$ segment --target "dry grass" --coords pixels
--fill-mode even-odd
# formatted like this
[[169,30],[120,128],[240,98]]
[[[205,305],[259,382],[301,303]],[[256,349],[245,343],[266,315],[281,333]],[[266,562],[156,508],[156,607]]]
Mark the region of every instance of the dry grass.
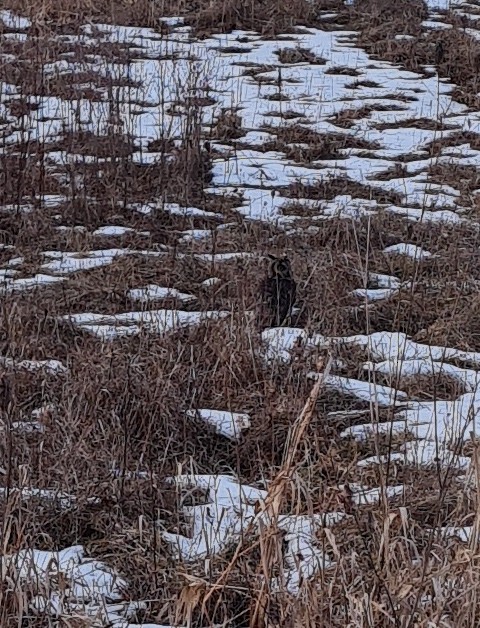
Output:
[[[233,210],[239,199],[206,194],[216,153],[205,140],[233,143],[244,135],[240,110],[225,108],[206,131],[199,112],[212,98],[202,90],[174,104],[188,113],[183,137],[156,139],[146,150],[157,153],[154,163],[137,163],[137,140],[116,125],[114,98],[105,104],[108,132],[96,134],[74,125],[53,139],[25,140],[3,147],[0,157],[0,205],[12,205],[11,211],[0,213],[0,239],[1,265],[20,255],[19,278],[41,271],[47,250],[80,251],[114,247],[158,250],[164,256],[121,256],[107,266],[70,275],[66,282],[30,292],[3,296],[0,305],[0,354],[15,359],[60,359],[71,369],[64,377],[0,368],[0,465],[4,485],[53,488],[75,494],[76,504],[65,510],[43,500],[21,500],[13,493],[0,500],[2,552],[11,552],[29,546],[52,550],[79,543],[129,577],[131,598],[149,600],[143,620],[199,628],[216,625],[258,628],[262,626],[470,626],[479,619],[477,547],[441,540],[426,528],[477,523],[479,508],[477,491],[456,481],[456,472],[399,465],[358,468],[358,459],[388,453],[401,442],[387,436],[363,443],[339,437],[348,426],[392,419],[394,413],[322,388],[321,377],[313,390],[304,373],[318,367],[325,376],[334,360],[341,360],[340,375],[366,380],[364,350],[344,349],[333,355],[300,349],[290,366],[267,367],[257,356],[260,335],[247,316],[256,306],[267,251],[288,252],[298,285],[298,325],[329,336],[400,330],[422,342],[480,351],[478,233],[474,228],[413,224],[382,212],[368,219],[318,221],[318,229],[289,234],[274,227],[242,221]],[[348,10],[337,0],[235,3],[116,1],[5,0],[4,5],[36,20],[25,45],[4,38],[4,52],[18,57],[0,65],[0,78],[17,86],[21,97],[6,103],[24,133],[37,111],[34,95],[97,100],[99,87],[133,84],[128,72],[131,50],[100,41],[87,52],[53,36],[76,33],[84,22],[150,26],[162,33],[158,17],[182,14],[198,35],[242,29],[258,31],[266,37],[319,25],[321,10],[338,11],[336,22],[360,30],[359,43],[369,52],[413,70],[434,61],[438,33],[425,33],[421,24],[428,14],[423,2],[356,0]],[[304,584],[300,598],[270,592],[261,577],[279,573],[283,542],[275,525],[262,537],[248,533],[225,555],[211,558],[208,575],[201,565],[178,568],[155,526],[172,532],[185,530],[177,495],[164,480],[181,469],[201,473],[236,473],[243,482],[269,486],[269,497],[262,507],[275,521],[280,511],[301,514],[337,509],[350,516],[335,529],[319,531],[319,542],[336,565]],[[180,308],[228,311],[227,319],[159,336],[144,334],[106,343],[58,319],[64,314],[86,312],[113,314],[138,307],[127,297],[127,290],[152,283],[195,294],[196,301]],[[349,149],[373,151],[379,146],[350,135],[316,132],[300,122],[267,129],[273,140],[261,149],[280,151],[297,164],[321,167],[321,160],[342,160]],[[477,46],[459,26],[441,34],[447,51],[437,64],[441,74],[454,80],[461,102],[476,105]],[[301,214],[298,198],[328,201],[341,194],[396,205],[401,196],[340,177],[323,181],[316,184],[295,183],[281,193],[292,201],[283,211],[308,220],[311,209]],[[248,411],[253,425],[237,444],[185,416],[185,411],[201,407]],[[367,272],[392,274],[415,285],[370,308],[352,306],[351,291],[363,284]],[[396,385],[417,400],[454,399],[465,390],[450,377],[378,378],[379,383]],[[43,80],[43,66],[73,52],[81,62],[98,53],[119,63],[119,77],[79,73]],[[35,592],[16,588],[4,580],[0,589],[0,626],[50,626],[46,617],[32,618],[25,605]],[[480,214],[476,169],[435,164],[428,173],[437,183],[457,185],[473,218]],[[348,486],[357,481],[369,487],[406,483],[405,496],[369,506],[355,506]],[[144,215],[133,207],[161,200],[221,213],[230,228],[215,232],[219,218],[178,216],[158,208]],[[383,248],[402,241],[417,243],[437,256],[424,262],[384,256]],[[56,406],[43,417],[45,433],[23,435],[9,428],[46,402]],[[466,132],[431,142],[430,154],[437,157],[445,146],[480,145],[477,134]],[[279,50],[282,63],[320,64],[325,60],[302,47]],[[373,111],[371,105],[337,114],[330,121],[346,129]],[[244,69],[246,74],[280,87],[271,100],[281,100],[283,79],[260,76],[274,68],[260,65]],[[150,233],[95,237],[94,229],[111,223]],[[193,253],[250,252],[252,257],[212,263]],[[212,230],[210,236],[191,245],[178,239],[188,229]],[[407,174],[401,160],[376,178],[385,181]],[[65,200],[52,208],[42,207],[42,195],[65,195]],[[411,121],[415,128],[443,130],[447,122]],[[75,154],[75,161],[54,161],[50,153]],[[126,476],[140,468],[152,477],[139,481]],[[357,77],[356,73],[337,66],[330,74]],[[178,306],[169,299],[156,302],[158,308]],[[59,226],[85,227],[75,232],[58,231]],[[444,583],[452,585],[455,594],[441,594]],[[202,285],[211,276],[220,279],[213,287]],[[394,40],[397,33],[412,35],[414,39]],[[377,86],[365,79],[350,86]],[[284,118],[298,117],[285,106]],[[19,211],[25,202],[32,204],[28,213]]]
[[310,50],[299,47],[294,48],[284,48],[277,51],[276,53],[281,64],[290,64],[307,63],[311,65],[322,65],[326,63],[326,60],[317,55]]
[[[444,12],[445,21],[453,25],[451,29],[427,29],[421,24],[427,17],[428,13],[426,4],[420,0],[413,2],[402,0],[398,2],[384,0],[380,3],[372,0],[355,0],[350,13],[350,24],[360,31],[360,43],[370,53],[383,59],[397,63],[412,71],[424,72],[427,65],[436,67],[440,77],[448,77],[455,85],[453,96],[457,101],[473,107],[478,106],[478,74],[480,55],[480,43],[466,32],[466,27],[471,26],[475,29],[475,24],[466,18],[462,19],[453,12]],[[398,34],[409,38],[395,38]]]
[[121,0],[112,4],[109,0],[97,2],[90,0],[71,0],[66,4],[60,0],[42,0],[41,5],[35,7],[27,0],[7,0],[3,6],[24,15],[35,18],[61,32],[73,32],[85,21],[133,26],[149,26],[160,30],[158,19],[167,15],[183,16],[199,35],[205,35],[212,32],[239,30],[256,30],[267,36],[282,33],[294,32],[298,26],[315,26],[318,22],[318,11],[338,8],[341,4],[336,0],[318,0],[314,3],[303,0],[290,0],[286,3],[280,3],[276,0],[270,0],[266,2],[240,5],[230,0],[219,6],[197,0],[188,2],[184,0],[175,0],[157,4],[144,0]]

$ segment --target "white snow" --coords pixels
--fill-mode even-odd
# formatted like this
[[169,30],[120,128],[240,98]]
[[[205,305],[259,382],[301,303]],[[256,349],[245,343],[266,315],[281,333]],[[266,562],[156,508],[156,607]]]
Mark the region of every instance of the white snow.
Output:
[[183,217],[211,218],[223,220],[222,214],[213,212],[206,211],[198,208],[192,207],[183,207],[175,203],[159,203],[157,208],[173,215],[177,215]]
[[432,253],[431,253],[416,245],[404,243],[397,244],[386,247],[383,251],[386,255],[392,255],[404,256],[409,257],[415,260],[423,260],[432,257]]
[[31,25],[31,21],[27,18],[21,16],[8,10],[2,9],[0,12],[0,18],[6,27],[12,29],[27,30]]
[[[382,386],[371,382],[367,382],[355,379],[332,375],[327,375],[323,380],[324,387],[329,390],[334,390],[343,394],[355,397],[360,400],[371,403],[375,405],[388,407],[394,405],[402,404],[407,398],[406,393],[387,386]],[[319,375],[313,372],[308,375],[311,379],[316,379]]]
[[30,498],[37,498],[37,499],[55,503],[61,510],[71,508],[76,501],[74,496],[64,492],[52,489],[44,489],[32,487],[24,487],[20,488],[14,487],[0,487],[0,498],[6,498],[10,495],[18,495],[21,499],[26,500]]
[[186,417],[193,419],[199,419],[213,426],[218,433],[231,439],[238,439],[242,431],[250,427],[250,416],[246,413],[237,413],[226,411],[203,409],[198,409],[194,410],[187,410]]
[[66,278],[39,273],[31,277],[28,277],[16,279],[6,279],[4,284],[0,288],[0,294],[7,294],[23,292],[42,287],[63,282]]
[[14,421],[11,425],[12,431],[23,434],[40,433],[45,432],[45,426],[41,422],[37,421]]
[[[185,491],[197,488],[206,492],[206,503],[182,508],[184,516],[191,524],[191,537],[166,532],[162,532],[163,538],[169,543],[171,550],[178,559],[187,562],[205,560],[210,556],[220,553],[233,543],[238,541],[247,530],[258,534],[259,530],[271,523],[265,513],[256,514],[255,502],[266,500],[267,493],[249,486],[240,485],[234,477],[222,475],[213,476],[203,475],[181,475],[170,478],[170,482]],[[344,518],[345,514],[338,511],[310,516],[281,515],[277,522],[278,528],[285,533],[284,540],[287,546],[284,558],[284,572],[281,579],[273,578],[272,583],[273,588],[279,590],[281,581],[285,582],[286,590],[293,595],[298,594],[302,578],[311,578],[322,569],[326,569],[333,564],[320,547],[316,538],[316,531],[323,527],[332,526]]]
[[474,363],[480,366],[480,352],[471,352],[459,350],[452,348],[421,344],[411,340],[403,332],[374,332],[369,335],[357,335],[345,337],[338,337],[331,340],[346,345],[355,345],[366,348],[374,360],[400,360],[431,359],[436,361],[455,360]]
[[293,349],[297,346],[302,346],[307,339],[307,331],[297,328],[280,327],[276,328],[263,330],[261,337],[264,348],[263,355],[267,361],[277,361],[289,362],[292,356]]
[[398,288],[389,288],[369,289],[359,288],[352,291],[352,296],[363,298],[369,301],[374,301],[387,299],[393,296],[398,293]]
[[418,401],[410,400],[394,414],[393,420],[382,422],[375,421],[345,428],[340,436],[344,438],[351,437],[361,440],[368,440],[379,434],[388,436],[409,434],[414,440],[393,449],[389,456],[372,456],[360,462],[360,466],[397,461],[417,466],[438,466],[466,469],[470,464],[469,458],[458,454],[457,445],[467,442],[471,437],[478,438],[480,423],[480,394],[479,390],[480,372],[472,368],[463,368],[449,363],[448,360],[464,361],[479,367],[479,353],[461,351],[454,348],[425,345],[411,341],[403,334],[382,333],[353,337],[335,340],[349,344],[358,344],[367,348],[373,360],[364,364],[364,370],[378,372],[388,376],[395,382],[400,378],[411,378],[419,375],[434,378],[444,375],[454,379],[466,392],[451,400]]
[[92,269],[111,264],[115,258],[123,256],[129,255],[133,252],[128,249],[105,249],[107,250],[90,251],[83,254],[72,252],[58,253],[60,252],[44,252],[44,256],[48,258],[53,258],[52,262],[47,262],[41,265],[42,269],[48,272],[63,275]]
[[11,258],[6,264],[8,267],[19,266],[23,264],[25,260],[23,257],[14,257],[16,258]]
[[78,326],[82,329],[105,340],[112,340],[121,336],[136,335],[143,331],[155,334],[162,334],[170,332],[182,327],[198,325],[208,320],[218,320],[230,316],[230,312],[224,311],[187,311],[159,309],[153,310],[136,311],[113,315],[107,315],[88,313],[66,315],[60,318]]
[[147,303],[152,301],[166,299],[174,299],[186,303],[197,300],[194,295],[180,292],[174,288],[166,288],[154,284],[150,284],[142,288],[132,289],[127,292],[128,297],[133,300]]
[[441,536],[448,538],[454,538],[464,543],[468,543],[472,534],[474,530],[473,526],[444,526],[439,531]]
[[194,241],[200,241],[208,239],[212,237],[212,230],[204,229],[192,229],[183,231],[181,237],[179,238],[179,242],[188,243]]
[[398,452],[392,452],[388,455],[376,456],[369,457],[362,460],[358,463],[359,467],[398,461],[403,464],[425,467],[431,466],[435,468],[439,465],[443,468],[468,469],[471,463],[470,458],[459,455],[455,452],[446,448],[444,445],[430,441],[420,440],[422,441],[410,441],[403,444]]
[[84,547],[79,545],[66,548],[58,552],[27,549],[2,556],[2,573],[7,574],[36,591],[29,602],[30,611],[46,619],[46,615],[68,624],[79,621],[89,625],[128,627],[139,626],[157,628],[170,628],[159,624],[132,624],[127,620],[136,618],[137,611],[147,609],[147,603],[140,601],[124,601],[129,586],[127,580],[112,567],[101,561],[87,557]]
[[39,370],[43,370],[50,374],[64,374],[68,372],[68,368],[63,365],[59,360],[52,359],[46,360],[18,360],[0,355],[0,365],[12,370],[25,370],[34,372]]
[[[212,147],[217,149],[213,159],[213,179],[210,189],[218,195],[233,190],[245,199],[236,209],[246,217],[275,222],[282,217],[281,207],[286,199],[270,197],[270,190],[300,179],[306,183],[341,175],[354,181],[397,192],[403,198],[400,205],[386,207],[387,211],[399,212],[417,220],[461,220],[456,213],[459,196],[458,189],[436,185],[423,170],[412,176],[417,162],[408,163],[408,175],[386,181],[376,179],[377,174],[386,170],[391,160],[406,154],[417,155],[422,166],[428,158],[426,146],[434,138],[439,139],[468,126],[473,132],[479,128],[479,116],[451,99],[452,85],[371,58],[351,42],[353,33],[307,29],[288,40],[268,40],[239,31],[192,42],[187,29],[176,22],[172,36],[161,37],[152,29],[114,27],[100,23],[96,27],[106,41],[127,43],[140,53],[129,68],[136,86],[119,88],[121,120],[139,145],[134,159],[146,162],[153,157],[146,149],[148,142],[163,137],[179,139],[184,121],[173,105],[187,94],[192,63],[205,65],[205,79],[217,88],[212,90],[216,103],[202,108],[203,121],[208,124],[224,109],[237,106],[245,134],[241,140],[252,147],[232,150],[229,142],[212,140]],[[279,115],[286,104],[266,98],[279,90],[275,84],[259,84],[243,71],[249,65],[263,64],[274,69],[262,72],[262,78],[277,81],[278,69],[282,67],[282,92],[289,99],[288,108],[302,115],[299,122],[320,133],[336,132],[372,143],[373,158],[355,149],[341,149],[337,158],[321,159],[307,166],[294,163],[282,151],[259,152],[254,147],[274,137],[276,128],[286,123]],[[60,134],[62,121],[56,114],[65,103],[57,97],[38,97],[39,110],[29,116],[31,138],[55,137]],[[347,196],[318,204],[318,219],[340,216],[355,218],[380,211],[375,202],[352,198]],[[184,218],[211,218],[223,222],[223,213],[161,200],[138,204],[137,211],[149,214],[159,209]],[[327,59],[325,64],[283,65],[276,54],[280,48],[296,48],[300,45]],[[79,101],[78,115],[85,130],[105,132],[102,103]],[[352,128],[341,128],[331,122],[332,116],[346,110],[370,105],[382,105],[381,110],[373,107],[369,114],[352,119]],[[410,126],[402,127],[402,121],[427,117],[438,119],[448,114],[450,128],[446,131]],[[360,81],[367,78],[379,87],[352,86],[352,77],[332,72],[335,67],[352,68]],[[50,207],[66,200],[60,195],[45,195],[42,202]],[[114,65],[108,59],[104,65],[97,63],[94,70],[108,74]],[[396,127],[380,130],[375,125],[387,122],[395,123]],[[84,43],[95,36],[84,27],[82,36]],[[46,68],[59,73],[61,62],[55,62]],[[226,55],[223,50],[230,46],[244,49]],[[162,59],[161,81],[153,80],[159,73],[158,58]],[[20,134],[12,129],[8,142],[14,142]],[[250,40],[245,45],[238,43],[242,36]],[[414,213],[417,204],[428,209]]]
[[222,281],[220,278],[216,277],[211,277],[201,282],[201,285],[205,287],[210,287],[216,285],[218,285]]
[[435,375],[445,375],[457,380],[468,392],[476,392],[480,383],[480,372],[470,369],[463,368],[452,365],[445,362],[435,361],[428,358],[418,359],[402,360],[394,359],[385,361],[378,363],[368,362],[363,365],[364,369],[377,372],[388,375],[395,379],[411,377],[418,375],[434,376]]
[[127,234],[134,233],[138,235],[147,236],[151,235],[149,231],[137,231],[136,229],[129,227],[114,225],[108,225],[97,228],[91,235],[98,236],[122,236]]
[[[87,233],[87,229],[85,226],[81,225],[68,226],[64,225],[60,225],[54,228],[59,232],[70,233]],[[63,217],[60,214],[59,218]]]
[[[369,489],[359,484],[352,483],[348,485],[352,495],[352,499],[355,504],[360,506],[363,505],[374,504],[380,502],[382,495],[382,489],[378,488]],[[404,492],[404,485],[399,485],[397,486],[390,486],[386,487],[385,494],[387,498],[393,498],[401,496]]]
[[190,521],[192,528],[191,538],[166,532],[162,533],[163,538],[170,544],[172,552],[180,560],[192,561],[212,555],[218,554],[226,548],[228,544],[237,538],[255,516],[254,505],[257,500],[265,500],[267,492],[248,486],[240,485],[235,478],[223,475],[182,475],[173,477],[169,480],[180,489],[188,489],[197,488],[206,492],[206,503],[198,506],[187,506],[183,507],[184,516]]

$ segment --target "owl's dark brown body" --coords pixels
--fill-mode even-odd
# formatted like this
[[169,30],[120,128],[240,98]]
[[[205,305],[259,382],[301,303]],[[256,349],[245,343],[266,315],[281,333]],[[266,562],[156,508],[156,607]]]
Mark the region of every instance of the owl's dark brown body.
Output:
[[293,277],[290,262],[287,257],[279,258],[269,255],[271,262],[269,276],[263,281],[262,288],[265,311],[265,323],[271,327],[283,326],[290,315],[296,299],[296,283]]

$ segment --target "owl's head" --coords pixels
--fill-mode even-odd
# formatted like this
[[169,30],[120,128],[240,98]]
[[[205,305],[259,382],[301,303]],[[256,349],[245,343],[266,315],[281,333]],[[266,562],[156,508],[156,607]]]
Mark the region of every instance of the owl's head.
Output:
[[282,257],[276,257],[269,254],[268,256],[271,261],[270,268],[271,275],[280,279],[292,279],[292,273],[290,260],[286,256]]

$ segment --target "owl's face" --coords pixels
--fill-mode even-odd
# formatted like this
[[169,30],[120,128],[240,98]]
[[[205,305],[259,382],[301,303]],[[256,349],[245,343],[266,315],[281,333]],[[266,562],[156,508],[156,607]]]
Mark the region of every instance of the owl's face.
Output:
[[292,273],[290,261],[287,257],[278,258],[272,255],[268,255],[271,261],[270,269],[272,276],[282,279],[288,279],[292,278]]

